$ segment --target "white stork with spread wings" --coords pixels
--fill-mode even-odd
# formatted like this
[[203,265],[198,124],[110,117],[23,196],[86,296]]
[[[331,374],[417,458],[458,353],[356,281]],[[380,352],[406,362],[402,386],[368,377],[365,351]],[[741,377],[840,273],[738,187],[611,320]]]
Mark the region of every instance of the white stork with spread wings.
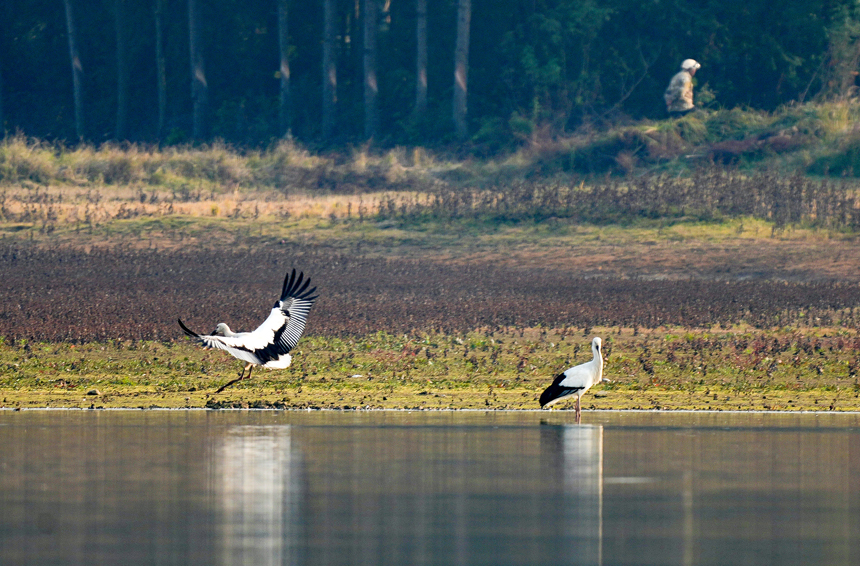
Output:
[[179,324],[185,333],[196,340],[206,348],[224,350],[246,363],[238,378],[229,382],[216,391],[217,394],[240,380],[250,378],[253,366],[257,365],[271,369],[285,369],[291,364],[290,351],[295,348],[304,330],[309,312],[318,296],[313,294],[317,287],[309,288],[311,278],[305,279],[302,272],[297,273],[294,268],[285,278],[280,299],[276,301],[268,318],[254,331],[234,333],[225,323],[219,323],[211,335],[201,335],[192,331],[179,319]]

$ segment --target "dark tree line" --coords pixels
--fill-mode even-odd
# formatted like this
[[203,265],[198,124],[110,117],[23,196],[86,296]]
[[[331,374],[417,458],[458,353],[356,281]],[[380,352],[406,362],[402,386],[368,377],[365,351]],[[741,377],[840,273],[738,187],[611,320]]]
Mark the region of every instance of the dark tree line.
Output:
[[297,0],[94,0],[5,0],[0,11],[0,118],[4,130],[46,139],[102,141],[122,140],[170,143],[221,138],[232,143],[258,145],[289,134],[307,142],[441,143],[470,139],[479,144],[527,138],[540,130],[559,134],[585,123],[628,116],[662,118],[661,92],[683,58],[693,57],[704,65],[696,78],[701,101],[724,106],[744,105],[769,110],[788,102],[820,96],[845,96],[853,92],[860,53],[860,22],[854,0],[786,0],[776,12],[770,0],[723,1],[639,0]]

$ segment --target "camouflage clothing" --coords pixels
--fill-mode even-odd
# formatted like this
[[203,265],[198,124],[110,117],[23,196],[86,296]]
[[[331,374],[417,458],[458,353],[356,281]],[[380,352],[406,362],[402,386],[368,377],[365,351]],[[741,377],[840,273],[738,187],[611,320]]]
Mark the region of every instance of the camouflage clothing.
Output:
[[693,98],[693,87],[691,74],[687,70],[682,70],[675,75],[671,80],[664,94],[664,98],[668,112],[685,112],[694,109]]

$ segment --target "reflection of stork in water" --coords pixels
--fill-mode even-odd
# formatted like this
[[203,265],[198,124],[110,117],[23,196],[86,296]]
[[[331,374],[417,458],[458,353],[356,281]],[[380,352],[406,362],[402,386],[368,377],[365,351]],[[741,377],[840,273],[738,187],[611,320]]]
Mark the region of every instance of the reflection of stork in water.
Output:
[[548,407],[557,402],[572,395],[576,397],[575,414],[577,423],[580,423],[581,417],[580,401],[581,397],[589,388],[603,380],[602,373],[603,373],[602,344],[601,338],[595,337],[592,342],[593,360],[570,368],[557,376],[553,382],[541,395],[539,401],[542,408]]
[[564,425],[562,429],[564,487],[568,497],[575,497],[574,504],[565,506],[568,523],[568,531],[578,533],[582,540],[578,548],[574,563],[602,566],[603,560],[603,426],[582,426]]
[[294,268],[285,278],[280,299],[276,301],[267,319],[255,331],[235,333],[224,323],[219,323],[212,335],[200,335],[188,329],[180,319],[179,324],[185,333],[199,342],[206,348],[222,349],[246,363],[238,378],[229,382],[215,392],[219,393],[231,385],[243,379],[249,379],[253,366],[257,365],[271,369],[285,369],[291,364],[290,351],[295,348],[304,330],[309,312],[317,297],[314,293],[317,287],[309,289],[310,279],[305,279],[302,272],[297,273]]
[[222,558],[211,562],[219,564],[252,564],[256,566],[279,566],[283,564],[301,564],[305,562],[301,553],[304,473],[304,457],[289,425],[255,426],[232,426],[225,432],[212,437],[218,449],[212,453],[210,477],[214,479],[213,496],[221,512],[215,516],[219,528],[216,544],[221,547]]

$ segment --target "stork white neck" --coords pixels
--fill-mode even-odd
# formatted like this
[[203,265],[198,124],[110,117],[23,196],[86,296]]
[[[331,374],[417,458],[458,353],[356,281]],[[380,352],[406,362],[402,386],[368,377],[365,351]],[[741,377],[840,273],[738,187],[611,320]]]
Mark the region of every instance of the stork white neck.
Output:
[[236,336],[236,333],[232,332],[228,325],[225,323],[219,323],[213,332],[213,335],[228,337]]
[[600,337],[595,337],[592,342],[592,350],[594,357],[594,361],[597,366],[597,374],[596,378],[595,383],[599,383],[602,379],[603,364],[602,349],[602,341]]

